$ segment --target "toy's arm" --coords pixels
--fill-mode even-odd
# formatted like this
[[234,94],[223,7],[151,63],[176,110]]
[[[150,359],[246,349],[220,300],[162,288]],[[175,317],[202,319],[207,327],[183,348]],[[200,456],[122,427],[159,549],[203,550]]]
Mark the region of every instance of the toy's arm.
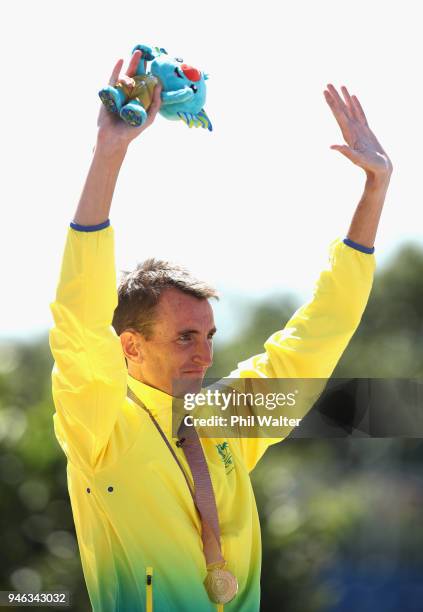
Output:
[[146,45],[139,44],[135,46],[132,52],[133,53],[136,51],[141,51],[143,56],[140,56],[139,62],[136,68],[136,75],[138,76],[145,75],[147,71],[147,62],[152,61],[154,58],[153,49]]
[[194,93],[192,89],[188,86],[176,91],[162,92],[161,97],[163,105],[167,105],[179,103],[184,103],[192,99]]
[[142,51],[142,56],[137,67],[136,72],[136,76],[145,75],[147,72],[147,62],[153,61],[158,55],[163,54],[167,54],[166,50],[162,48],[157,47],[153,48],[147,45],[140,44],[135,46],[132,52],[133,53],[136,51]]
[[132,54],[135,51],[142,51],[142,55],[144,59],[148,62],[152,62],[157,56],[163,53],[167,56],[167,51],[161,47],[150,47],[147,45],[136,45],[132,50]]
[[[140,44],[135,46],[132,52],[133,54],[136,50],[140,50],[142,53],[142,58],[146,61],[152,61],[157,56],[157,52],[155,53],[152,47],[146,45]],[[166,53],[164,49],[160,49],[160,51]]]

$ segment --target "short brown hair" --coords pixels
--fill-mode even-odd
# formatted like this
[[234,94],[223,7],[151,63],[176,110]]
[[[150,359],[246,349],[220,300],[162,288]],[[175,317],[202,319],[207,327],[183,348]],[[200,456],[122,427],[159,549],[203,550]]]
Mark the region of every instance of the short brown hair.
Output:
[[183,266],[168,261],[151,258],[141,263],[131,272],[123,272],[118,288],[118,305],[115,309],[112,324],[118,335],[129,329],[140,332],[147,340],[151,338],[153,325],[155,320],[155,309],[164,290],[174,288],[199,299],[218,298],[216,290],[211,286],[197,279]]

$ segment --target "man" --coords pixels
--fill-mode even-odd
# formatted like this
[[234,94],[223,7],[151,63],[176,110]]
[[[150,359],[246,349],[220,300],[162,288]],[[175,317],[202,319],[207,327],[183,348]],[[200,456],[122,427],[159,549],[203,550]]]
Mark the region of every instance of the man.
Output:
[[[248,438],[226,440],[206,439],[200,440],[211,479],[218,515],[221,551],[228,569],[238,580],[238,594],[226,605],[212,603],[203,583],[207,571],[202,517],[190,493],[196,483],[182,446],[172,439],[171,422],[172,381],[202,379],[212,362],[214,325],[212,308],[207,298],[214,296],[214,290],[166,262],[148,261],[123,278],[117,297],[112,229],[108,221],[113,192],[129,143],[153,122],[160,105],[160,90],[157,86],[146,125],[131,129],[101,108],[97,141],[93,159],[67,240],[56,300],[51,306],[55,322],[49,339],[55,359],[53,382],[55,432],[68,460],[68,484],[84,573],[94,611],[175,611],[194,612],[219,611],[258,612],[261,548],[259,523],[249,473],[274,439]],[[359,323],[370,292],[374,268],[373,243],[393,167],[368,125],[359,101],[342,87],[343,100],[331,84],[323,93],[342,131],[346,144],[333,146],[367,173],[365,187],[345,240],[332,243],[329,268],[321,274],[312,300],[296,312],[284,329],[273,334],[264,345],[265,352],[240,364],[230,377],[241,378],[329,377]],[[120,59],[112,73],[110,83],[131,78],[141,55],[136,51],[125,74],[120,77],[123,63]],[[230,470],[222,457],[222,447],[230,454]]]

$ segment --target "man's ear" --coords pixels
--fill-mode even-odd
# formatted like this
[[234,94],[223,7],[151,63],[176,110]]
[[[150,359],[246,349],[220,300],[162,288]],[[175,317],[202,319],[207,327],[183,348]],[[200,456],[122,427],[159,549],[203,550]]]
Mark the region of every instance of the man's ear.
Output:
[[123,351],[125,356],[128,361],[138,364],[142,363],[143,358],[141,345],[140,338],[140,333],[129,330],[126,330],[120,334],[120,339]]

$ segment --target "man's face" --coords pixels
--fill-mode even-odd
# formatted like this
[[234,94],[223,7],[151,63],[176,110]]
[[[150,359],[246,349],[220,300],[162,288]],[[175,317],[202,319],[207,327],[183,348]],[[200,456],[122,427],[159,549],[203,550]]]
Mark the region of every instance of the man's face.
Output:
[[128,364],[130,374],[145,383],[171,395],[175,395],[174,381],[178,381],[178,395],[190,391],[198,391],[208,368],[211,366],[213,357],[213,336],[216,331],[212,308],[207,299],[200,299],[173,288],[164,291],[158,303],[151,338],[147,340],[139,334],[135,334],[139,349],[139,355],[134,363],[131,359]]

